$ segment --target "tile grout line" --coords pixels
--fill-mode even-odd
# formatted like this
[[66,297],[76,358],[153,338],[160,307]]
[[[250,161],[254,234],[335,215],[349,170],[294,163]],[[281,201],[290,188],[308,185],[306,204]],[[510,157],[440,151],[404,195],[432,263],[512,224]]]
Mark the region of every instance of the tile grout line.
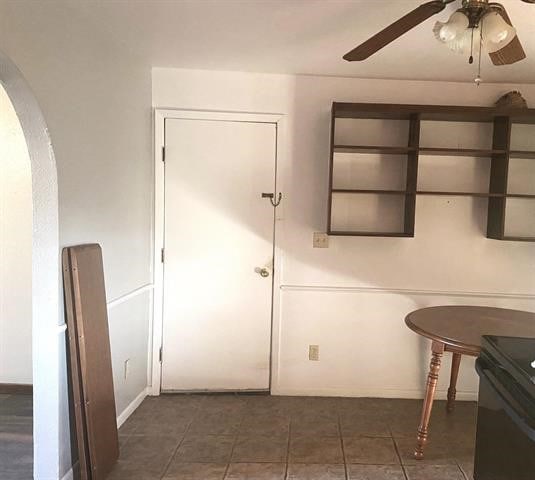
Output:
[[222,480],[226,480],[228,472],[231,464],[233,455],[237,442],[239,435],[240,435],[245,416],[248,411],[249,407],[249,401],[247,398],[246,402],[246,406],[244,412],[241,417],[237,430],[234,436],[234,439],[229,458]]
[[180,447],[184,441],[194,420],[200,409],[205,400],[203,397],[203,401],[201,401],[199,406],[196,410],[195,414],[193,415],[188,423],[186,428],[183,433],[182,439],[178,443],[165,468],[161,477],[159,478],[163,479],[168,471],[171,464],[175,458],[177,454]]
[[456,464],[461,473],[464,480],[470,480],[469,476],[467,474],[456,459]]
[[408,475],[407,473],[401,457],[397,443],[394,437],[391,429],[389,425],[389,430],[391,438],[393,442],[396,453],[398,457],[399,461],[402,471],[405,480],[409,480]]
[[287,480],[288,478],[289,463],[290,457],[290,449],[291,433],[292,417],[292,413],[288,414],[288,437],[286,455],[286,461],[284,479]]
[[341,426],[340,412],[339,411],[337,407],[336,409],[338,430],[340,441],[342,451],[344,468],[345,475],[345,479],[348,480],[349,478],[348,470],[347,465],[347,461],[345,453],[344,443]]

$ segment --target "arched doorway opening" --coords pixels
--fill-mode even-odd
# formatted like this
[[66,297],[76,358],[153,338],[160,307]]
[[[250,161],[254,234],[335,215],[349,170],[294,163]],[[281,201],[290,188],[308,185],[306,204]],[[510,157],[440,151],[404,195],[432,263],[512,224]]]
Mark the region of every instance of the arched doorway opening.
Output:
[[10,99],[22,128],[30,161],[33,229],[32,234],[32,362],[33,384],[33,411],[34,478],[50,480],[59,478],[59,428],[60,388],[61,382],[59,364],[63,356],[65,328],[61,313],[61,304],[58,222],[58,187],[56,165],[51,142],[43,115],[33,94],[22,75],[12,61],[0,52],[0,83]]

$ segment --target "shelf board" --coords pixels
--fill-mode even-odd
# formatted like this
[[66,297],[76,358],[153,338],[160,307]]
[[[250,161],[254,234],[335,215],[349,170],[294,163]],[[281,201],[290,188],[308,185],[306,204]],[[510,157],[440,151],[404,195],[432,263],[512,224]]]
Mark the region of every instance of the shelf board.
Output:
[[410,120],[411,115],[419,115],[422,120],[454,121],[463,122],[492,122],[498,117],[510,117],[513,123],[528,124],[535,124],[535,109],[525,108],[462,106],[394,104],[370,103],[355,103],[333,102],[332,111],[334,118],[393,119]]
[[415,192],[404,190],[392,190],[370,189],[332,189],[332,194],[376,194],[399,195],[412,195],[443,196],[460,196],[475,197],[488,198],[492,197],[496,198],[518,198],[535,199],[535,194],[512,194],[514,193],[507,194],[499,193],[477,192],[447,191],[419,190]]
[[535,237],[529,237],[513,236],[509,236],[505,235],[499,240],[514,241],[534,242],[535,242]]
[[405,147],[383,146],[357,145],[334,145],[332,150],[336,153],[364,153],[395,154],[399,155],[404,154],[413,153],[418,150],[414,147]]
[[358,194],[378,194],[401,195],[405,195],[411,193],[404,190],[392,190],[370,189],[332,189],[332,193]]
[[361,231],[331,231],[327,234],[334,236],[361,236],[384,237],[412,237],[415,235],[402,232],[377,232],[369,231],[371,232]]
[[[489,149],[491,150],[481,149],[447,148],[437,147],[420,147],[419,149],[415,147],[406,147],[362,145],[334,145],[332,150],[336,153],[372,153],[396,155],[400,155],[419,152],[420,155],[439,156],[456,156],[479,157],[486,157],[490,158],[494,155],[506,155],[506,150]],[[535,152],[523,152],[517,151],[510,153],[520,157],[527,154],[528,158],[535,158]]]
[[485,198],[492,197],[504,197],[505,194],[498,193],[494,193],[480,192],[482,193],[474,192],[462,192],[440,191],[431,191],[419,190],[415,193],[418,195],[424,195],[447,196],[458,196],[481,197]]
[[522,158],[535,159],[535,151],[529,151],[511,150],[509,154],[510,158]]
[[420,147],[419,150],[420,155],[450,156],[457,156],[480,157],[491,157],[494,155],[502,155],[506,154],[506,150],[497,150],[493,149],[489,150],[483,149],[475,149],[453,148],[431,147]]
[[518,198],[531,199],[535,199],[535,194],[515,194],[509,193],[505,195],[508,198]]

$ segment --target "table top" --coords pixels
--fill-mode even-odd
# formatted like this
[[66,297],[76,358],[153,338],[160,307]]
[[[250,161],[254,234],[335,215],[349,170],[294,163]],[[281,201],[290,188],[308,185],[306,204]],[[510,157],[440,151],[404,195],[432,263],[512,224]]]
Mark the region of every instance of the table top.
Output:
[[535,338],[535,313],[500,308],[473,306],[437,306],[417,310],[410,313],[406,316],[405,321],[408,327],[417,333],[433,340],[441,342],[448,346],[467,354],[479,355],[481,348],[481,336],[490,335]]

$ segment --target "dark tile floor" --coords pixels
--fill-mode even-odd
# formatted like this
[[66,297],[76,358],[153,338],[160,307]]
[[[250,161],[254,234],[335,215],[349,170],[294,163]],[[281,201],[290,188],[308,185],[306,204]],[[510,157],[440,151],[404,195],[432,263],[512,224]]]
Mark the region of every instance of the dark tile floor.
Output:
[[33,476],[33,408],[31,395],[8,395],[0,394],[0,480],[31,480]]
[[421,405],[421,401],[409,400],[217,395],[164,395],[147,399],[120,430],[121,458],[109,480],[222,480],[285,480],[471,480],[475,432],[476,403],[459,402],[454,413],[446,414],[444,402],[436,402],[432,416],[430,441],[423,461],[414,461],[412,454]]

